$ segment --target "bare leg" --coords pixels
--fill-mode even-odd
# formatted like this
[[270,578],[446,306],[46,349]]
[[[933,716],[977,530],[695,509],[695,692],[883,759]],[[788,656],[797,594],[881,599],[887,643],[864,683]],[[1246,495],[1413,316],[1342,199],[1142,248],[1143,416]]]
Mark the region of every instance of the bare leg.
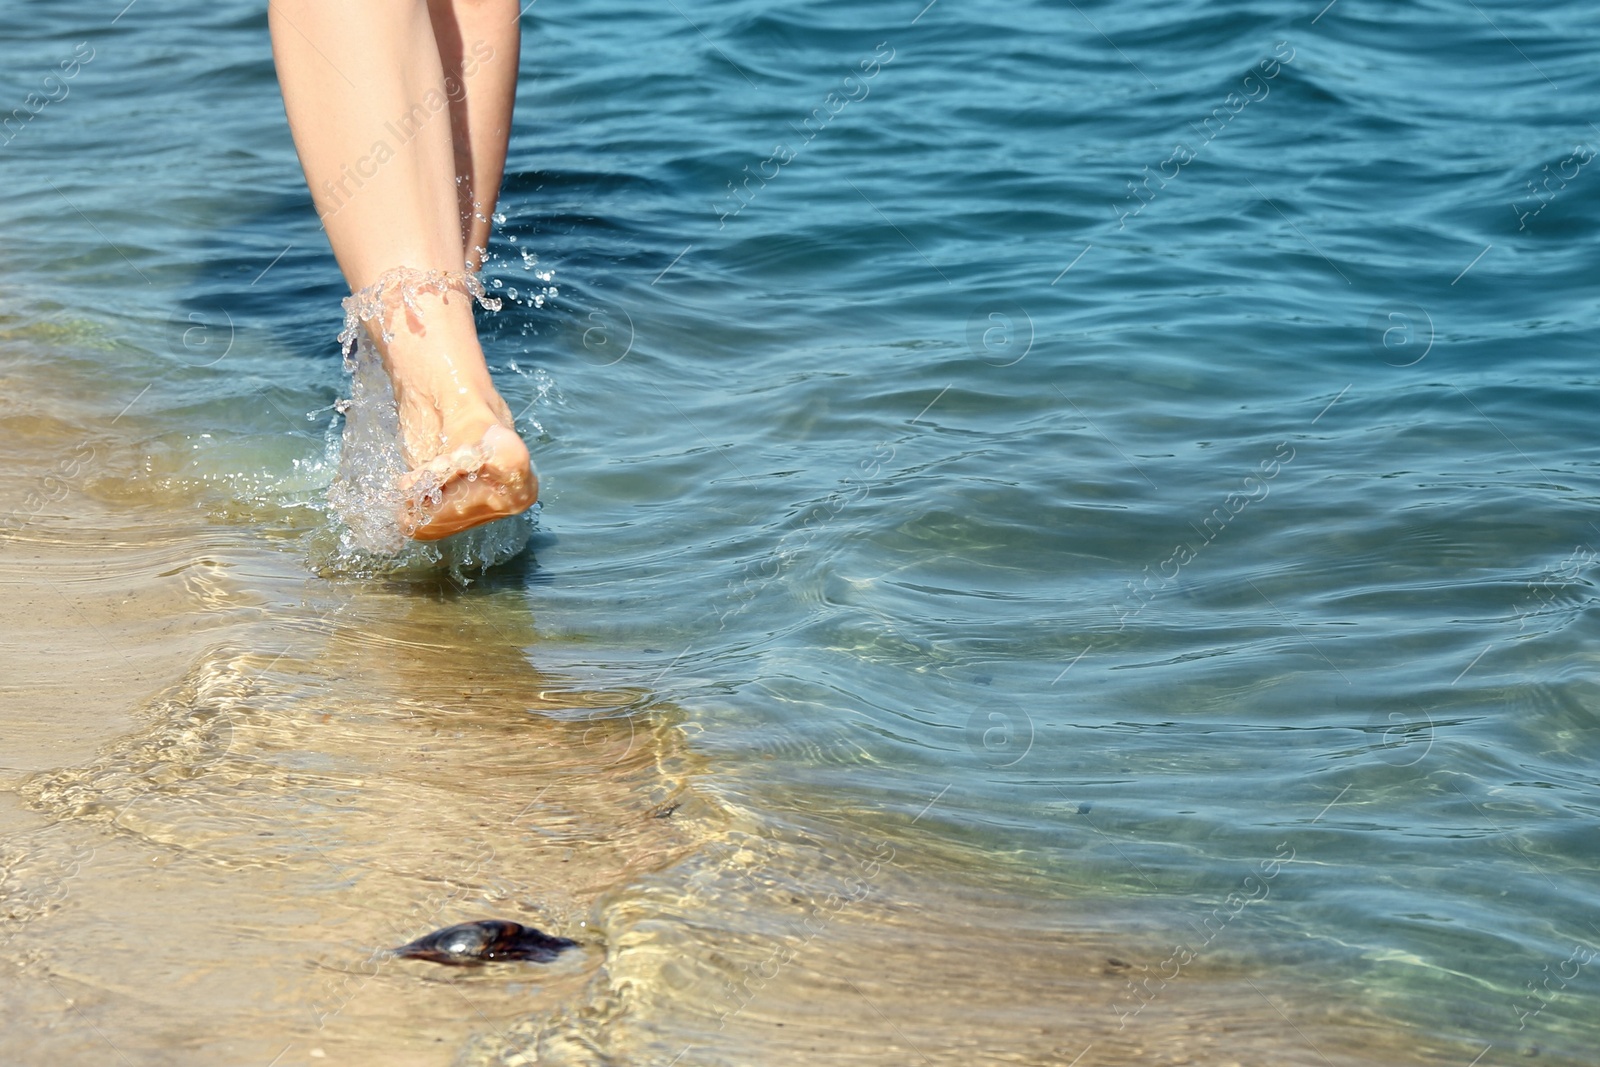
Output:
[[463,235],[470,269],[479,269],[489,236],[492,217],[503,177],[513,111],[520,46],[520,0],[429,0],[429,8],[446,78],[455,78],[465,91],[452,101],[451,110],[459,209],[463,220]]
[[[269,15],[275,60],[296,148],[336,257],[353,291],[365,288],[395,266],[458,272],[468,265],[466,241],[478,237],[476,219],[462,220],[456,182],[458,152],[451,111],[460,111],[470,131],[480,115],[495,116],[491,100],[504,100],[495,155],[493,130],[466,137],[465,157],[483,173],[471,176],[471,195],[493,207],[493,197],[481,191],[491,172],[497,190],[510,118],[508,85],[514,85],[517,54],[500,36],[485,61],[472,38],[458,34],[456,52],[464,57],[448,78],[428,0],[270,0]],[[407,534],[432,540],[528,508],[538,494],[526,447],[513,431],[511,414],[492,384],[477,337],[470,298],[457,291],[420,295],[415,315],[401,311],[389,321],[393,337],[378,345],[394,386],[406,459],[415,468],[429,467],[446,475],[442,500],[428,516],[403,516]],[[475,449],[486,461],[474,480],[451,465],[461,449]],[[475,15],[500,5],[462,2]]]

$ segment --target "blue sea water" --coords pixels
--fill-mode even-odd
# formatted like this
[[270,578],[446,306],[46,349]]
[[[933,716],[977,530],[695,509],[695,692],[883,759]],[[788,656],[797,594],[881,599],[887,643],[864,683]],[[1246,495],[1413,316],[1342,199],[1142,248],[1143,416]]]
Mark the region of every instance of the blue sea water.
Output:
[[[1600,759],[1594,594],[1600,555],[1594,410],[1595,236],[1600,210],[1600,25],[1589,6],[1459,0],[1149,3],[878,0],[777,7],[742,0],[543,2],[527,6],[516,124],[487,281],[507,306],[484,320],[487,353],[541,470],[543,508],[529,553],[454,593],[462,613],[487,598],[528,625],[530,662],[675,709],[698,783],[753,834],[855,832],[894,841],[907,892],[1002,886],[1021,914],[1133,916],[1157,944],[1083,1013],[1135,1028],[1193,957],[1361,1018],[1383,1048],[1414,1040],[1427,1062],[1592,1062],[1600,1045],[1596,766]],[[140,490],[274,546],[318,582],[360,584],[318,556],[343,382],[334,338],[344,289],[307,196],[278,100],[262,5],[10,3],[4,6],[0,112],[59,96],[0,135],[0,299],[12,361],[35,354],[101,422],[136,435]],[[1317,1062],[1285,1008],[1277,1062]],[[857,1044],[906,1053],[890,1023]],[[1001,1037],[966,1062],[1005,1062]],[[927,996],[960,999],[928,973]]]

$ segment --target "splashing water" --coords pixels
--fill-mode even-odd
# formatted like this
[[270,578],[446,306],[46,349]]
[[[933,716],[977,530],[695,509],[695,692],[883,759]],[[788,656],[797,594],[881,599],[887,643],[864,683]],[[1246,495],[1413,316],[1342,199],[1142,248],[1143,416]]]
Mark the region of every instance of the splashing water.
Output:
[[366,323],[377,322],[380,335],[385,344],[392,341],[394,335],[387,325],[396,310],[396,301],[413,314],[422,315],[417,297],[429,294],[442,294],[452,291],[468,294],[488,311],[499,311],[502,304],[496,299],[488,297],[480,280],[469,272],[411,268],[402,266],[385,271],[370,285],[344,299],[345,320],[339,336],[347,360]]
[[500,309],[500,301],[488,297],[480,281],[470,273],[399,268],[383,273],[375,283],[344,299],[345,320],[339,338],[344,350],[344,367],[351,376],[351,397],[336,406],[344,418],[337,477],[328,490],[328,502],[343,524],[336,547],[315,561],[323,571],[370,574],[445,566],[458,578],[466,570],[482,570],[512,558],[525,547],[533,527],[535,510],[501,519],[435,542],[415,542],[403,534],[399,518],[404,510],[424,511],[442,500],[443,480],[437,472],[425,468],[403,489],[401,480],[412,471],[404,456],[398,411],[391,381],[366,326],[372,322],[385,342],[394,337],[388,323],[400,307],[418,313],[417,297],[428,293],[463,292],[489,311]]

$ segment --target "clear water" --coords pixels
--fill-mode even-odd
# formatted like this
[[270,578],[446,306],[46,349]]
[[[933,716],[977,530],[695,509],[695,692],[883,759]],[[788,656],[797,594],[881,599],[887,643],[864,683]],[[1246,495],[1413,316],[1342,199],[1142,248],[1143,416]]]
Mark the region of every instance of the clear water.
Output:
[[[481,576],[426,559],[397,576],[340,569],[325,493],[337,466],[341,283],[309,205],[278,102],[261,6],[178,2],[116,10],[13,2],[3,20],[5,102],[59,95],[0,146],[8,491],[59,481],[66,501],[7,531],[10,576],[92,528],[117,531],[115,561],[80,573],[87,611],[129,586],[190,630],[170,670],[128,653],[137,713],[81,752],[8,757],[8,1015],[44,1020],[6,1036],[16,1062],[105,1062],[104,1035],[132,1062],[1012,1063],[1589,1062],[1600,1045],[1595,590],[1600,548],[1592,397],[1600,24],[1578,3],[860,3],[602,3],[528,7],[516,130],[486,282],[506,307],[483,320],[493,367],[541,471],[543,508],[526,554]],[[372,949],[489,913],[591,939],[580,958],[537,973],[455,975],[372,963]],[[111,613],[92,620],[110,647],[181,647]],[[69,81],[43,83],[82,41],[94,50]],[[12,610],[8,659],[43,615]],[[18,682],[7,722],[37,721]],[[209,933],[170,937],[175,907]],[[55,466],[83,442],[94,462]]]

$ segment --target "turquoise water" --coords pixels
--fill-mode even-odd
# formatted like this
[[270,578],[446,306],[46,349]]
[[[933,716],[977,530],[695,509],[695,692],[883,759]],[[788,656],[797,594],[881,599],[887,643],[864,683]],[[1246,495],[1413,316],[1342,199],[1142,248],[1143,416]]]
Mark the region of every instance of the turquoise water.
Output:
[[[1600,742],[1593,600],[1600,550],[1592,396],[1600,26],[1579,4],[1441,3],[816,3],[780,9],[733,0],[558,7],[547,0],[527,10],[518,114],[488,281],[507,307],[485,321],[487,352],[541,470],[543,508],[529,553],[459,592],[521,613],[535,663],[680,708],[708,792],[771,830],[801,824],[893,837],[927,878],[1006,886],[1040,914],[1127,905],[1157,927],[1156,940],[1207,954],[1206,917],[1230,913],[1229,966],[1301,982],[1305,1000],[1334,1003],[1440,1045],[1438,1060],[1590,1061],[1600,1040],[1595,784]],[[54,371],[106,419],[139,434],[150,492],[277,545],[311,574],[324,566],[342,285],[296,169],[258,6],[172,3],[93,13],[65,4],[12,5],[5,26],[4,103],[68,89],[0,144],[0,308],[14,323],[92,336]],[[82,41],[94,51],[69,80],[44,84]]]

